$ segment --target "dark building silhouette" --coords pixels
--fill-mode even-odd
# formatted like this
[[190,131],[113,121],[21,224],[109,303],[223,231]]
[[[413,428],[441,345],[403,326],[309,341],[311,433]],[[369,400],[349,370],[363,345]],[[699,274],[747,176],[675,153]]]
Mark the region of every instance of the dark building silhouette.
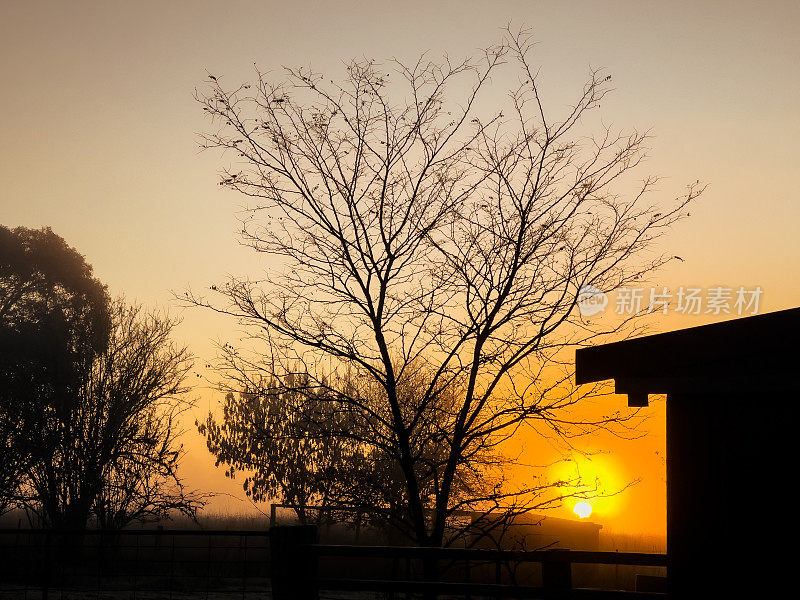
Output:
[[795,551],[798,496],[795,486],[797,472],[795,456],[799,433],[795,407],[800,389],[800,308],[577,350],[576,357],[576,380],[579,384],[614,379],[616,392],[628,395],[629,406],[647,406],[647,394],[667,394],[667,513],[668,577],[671,598],[749,597],[764,598],[785,587],[794,586]]

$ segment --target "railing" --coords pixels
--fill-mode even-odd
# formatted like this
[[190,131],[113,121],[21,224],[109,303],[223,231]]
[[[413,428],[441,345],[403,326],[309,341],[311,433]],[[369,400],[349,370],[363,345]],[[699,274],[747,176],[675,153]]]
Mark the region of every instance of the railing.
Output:
[[[313,527],[275,527],[271,536],[272,555],[272,587],[274,600],[317,600],[320,591],[363,591],[424,594],[426,598],[441,595],[469,598],[476,596],[498,598],[607,598],[650,599],[664,597],[662,593],[573,588],[572,566],[577,564],[600,565],[629,565],[666,568],[666,555],[658,554],[548,550],[526,552],[476,549],[323,545],[313,543],[316,533]],[[397,561],[415,562],[423,566],[416,571],[423,576],[412,579],[327,576],[319,563],[322,558],[346,559],[349,565],[358,564],[363,573],[365,561],[376,559],[389,559],[393,562],[392,575],[397,574]],[[532,586],[501,582],[501,565],[517,565],[526,563],[541,564],[541,585]],[[471,581],[475,565],[495,565],[496,582]],[[431,573],[442,574],[441,563],[448,563],[447,572],[453,573],[453,565],[459,564],[460,580],[430,580]]]
[[[479,597],[504,598],[659,598],[658,594],[579,588],[581,577],[574,578],[574,565],[633,565],[663,573],[667,556],[655,554],[550,550],[527,552],[476,549],[325,545],[318,545],[315,527],[276,527],[269,531],[197,530],[54,531],[0,528],[0,598],[70,598],[72,592],[81,592],[81,597],[114,598],[144,598],[160,591],[159,598],[187,597],[196,598],[268,598],[271,590],[273,600],[317,600],[321,592],[380,592],[393,599],[398,594],[446,595],[470,599]],[[530,564],[537,565],[538,585],[510,576],[518,567]]]
[[202,530],[168,530],[164,529],[108,531],[100,530],[76,530],[0,529],[0,597],[29,598],[67,597],[74,590],[90,597],[136,597],[139,592],[162,592],[159,597],[172,598],[174,594],[191,594],[191,598],[263,598],[269,587],[269,548],[266,531]]

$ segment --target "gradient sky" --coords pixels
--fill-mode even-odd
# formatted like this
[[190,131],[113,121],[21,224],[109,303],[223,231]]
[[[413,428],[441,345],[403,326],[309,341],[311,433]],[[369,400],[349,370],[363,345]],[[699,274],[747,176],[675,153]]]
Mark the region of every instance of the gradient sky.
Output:
[[[229,274],[256,274],[263,265],[237,242],[235,212],[242,200],[217,186],[217,170],[226,163],[216,152],[199,153],[196,134],[208,127],[192,94],[210,71],[232,85],[252,77],[252,63],[277,72],[282,65],[309,65],[335,76],[342,73],[341,60],[359,56],[413,58],[423,51],[462,57],[499,39],[499,28],[509,22],[533,28],[546,106],[556,113],[576,98],[590,66],[606,68],[617,89],[601,108],[605,122],[624,128],[650,129],[654,137],[646,171],[664,176],[658,192],[665,201],[681,193],[683,185],[699,179],[710,186],[692,210],[692,218],[677,227],[665,247],[684,258],[661,273],[660,286],[762,286],[762,312],[800,306],[800,250],[797,163],[800,152],[800,35],[800,4],[793,2],[536,2],[314,2],[298,0],[291,2],[36,2],[2,2],[0,16],[0,224],[51,227],[84,254],[113,293],[169,309],[173,291],[202,287]],[[609,481],[642,478],[642,482],[605,506],[598,504],[596,518],[617,530],[659,533],[664,528],[663,467],[663,401],[652,406],[649,438],[628,444],[598,438],[593,445],[614,452],[594,462]],[[199,357],[198,368],[213,355],[212,339],[237,340],[233,324],[199,311],[186,311],[177,336]],[[222,480],[197,436],[188,436],[186,473],[191,484],[225,490],[239,497],[239,485]],[[722,317],[665,318],[659,329],[699,325]],[[213,505],[219,509],[245,510],[243,502],[226,496]],[[200,413],[216,401],[211,391],[198,389]]]

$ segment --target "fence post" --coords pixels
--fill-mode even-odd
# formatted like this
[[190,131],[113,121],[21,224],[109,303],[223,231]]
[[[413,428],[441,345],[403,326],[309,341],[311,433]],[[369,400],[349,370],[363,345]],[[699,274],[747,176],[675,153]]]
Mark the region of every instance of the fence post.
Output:
[[269,531],[270,545],[270,564],[272,595],[273,600],[318,600],[317,579],[317,556],[308,551],[304,546],[317,543],[318,535],[317,526],[272,526]]
[[133,600],[136,600],[136,596],[138,589],[139,563],[138,564],[139,554],[139,535],[138,533],[134,535],[135,539],[134,567],[133,576]]
[[52,546],[51,531],[49,528],[45,535],[45,542],[42,581],[42,600],[48,600],[52,565],[51,544]]
[[175,534],[173,531],[171,538],[170,570],[169,585],[169,600],[172,600],[173,596],[173,592],[175,569]]
[[568,559],[569,554],[569,550],[563,549],[547,550],[547,553],[552,556],[554,560],[549,560],[546,558],[542,560],[542,573],[543,587],[549,590],[564,590],[571,589],[572,585],[572,580],[571,563]]

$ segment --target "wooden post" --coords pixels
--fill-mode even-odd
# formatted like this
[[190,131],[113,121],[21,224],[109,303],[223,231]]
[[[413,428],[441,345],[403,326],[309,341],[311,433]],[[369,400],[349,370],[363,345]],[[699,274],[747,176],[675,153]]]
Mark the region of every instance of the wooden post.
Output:
[[543,587],[549,590],[567,590],[572,588],[571,563],[567,560],[569,551],[565,549],[548,550],[555,560],[548,560],[546,559],[542,561],[542,573]]
[[317,579],[317,558],[304,547],[318,542],[318,531],[316,526],[310,526],[272,526],[269,531],[270,545],[270,563],[272,594],[273,600],[318,600]]
[[48,600],[52,565],[52,559],[51,548],[52,542],[50,529],[48,529],[45,535],[45,542],[42,579],[42,600]]

